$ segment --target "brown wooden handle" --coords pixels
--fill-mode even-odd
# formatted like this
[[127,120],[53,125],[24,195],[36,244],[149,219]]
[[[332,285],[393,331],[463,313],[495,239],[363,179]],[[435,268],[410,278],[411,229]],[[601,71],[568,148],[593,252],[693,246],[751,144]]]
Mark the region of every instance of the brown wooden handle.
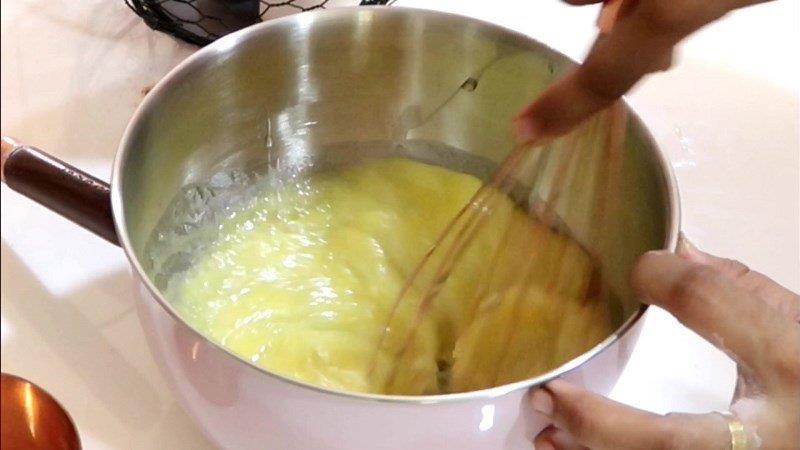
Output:
[[66,163],[35,148],[23,145],[8,137],[3,137],[0,158],[0,177],[9,187],[116,245],[120,245],[113,219],[109,184],[94,177]]

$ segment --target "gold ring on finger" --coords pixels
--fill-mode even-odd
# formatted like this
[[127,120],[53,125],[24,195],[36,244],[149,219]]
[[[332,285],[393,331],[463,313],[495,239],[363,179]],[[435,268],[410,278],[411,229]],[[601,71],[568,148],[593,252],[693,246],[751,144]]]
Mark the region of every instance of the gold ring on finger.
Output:
[[730,450],[749,450],[749,440],[743,424],[736,415],[728,411],[717,412],[726,420],[730,436]]

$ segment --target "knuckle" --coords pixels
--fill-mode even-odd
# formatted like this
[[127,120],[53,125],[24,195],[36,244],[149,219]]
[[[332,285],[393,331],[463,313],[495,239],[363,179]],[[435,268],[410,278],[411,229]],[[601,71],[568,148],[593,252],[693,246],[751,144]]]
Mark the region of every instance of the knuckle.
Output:
[[648,2],[642,2],[641,14],[643,19],[652,31],[661,34],[674,34],[685,35],[723,16],[728,11],[724,7],[723,2],[713,2],[694,0],[677,1],[673,0],[657,0]]
[[582,408],[568,407],[570,408],[557,408],[556,414],[560,416],[567,426],[567,430],[574,436],[580,439],[587,436],[590,432],[591,428],[591,419],[589,415],[585,413]]
[[694,5],[695,1],[684,1],[678,6],[674,0],[654,0],[656,1],[641,2],[641,17],[645,24],[651,32],[661,35],[680,35],[688,33],[695,25],[693,24],[696,13]]
[[750,268],[746,265],[739,261],[731,259],[723,259],[722,264],[726,270],[736,278],[742,278],[746,276],[751,273]]
[[673,288],[671,297],[675,303],[675,307],[684,310],[699,302],[710,300],[720,283],[721,274],[709,266],[697,266],[689,270],[679,278]]
[[788,348],[780,352],[776,355],[775,368],[776,374],[783,379],[789,382],[789,385],[800,386],[800,352],[796,345],[791,348]]
[[652,31],[668,31],[674,29],[677,22],[674,12],[674,7],[668,2],[660,1],[646,2],[641,10],[642,18]]
[[564,417],[566,421],[569,425],[572,432],[577,436],[584,436],[587,431],[587,419],[586,415],[579,410],[571,410]]
[[674,57],[672,48],[663,55],[659,61],[656,67],[656,71],[662,72],[668,70],[672,67],[673,63],[673,57]]

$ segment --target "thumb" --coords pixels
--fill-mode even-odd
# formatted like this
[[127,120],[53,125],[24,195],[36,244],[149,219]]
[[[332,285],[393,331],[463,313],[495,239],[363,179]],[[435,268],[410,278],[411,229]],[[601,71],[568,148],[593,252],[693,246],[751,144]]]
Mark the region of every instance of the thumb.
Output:
[[[596,450],[627,450],[651,448],[672,449],[690,449],[727,450],[731,442],[726,420],[718,414],[671,414],[663,416],[632,408],[587,391],[561,380],[554,380],[533,393],[532,398],[534,409],[551,419],[556,429],[566,432],[578,447],[586,447]],[[552,430],[548,430],[536,439],[537,448],[562,448],[557,440],[548,440],[553,434]]]

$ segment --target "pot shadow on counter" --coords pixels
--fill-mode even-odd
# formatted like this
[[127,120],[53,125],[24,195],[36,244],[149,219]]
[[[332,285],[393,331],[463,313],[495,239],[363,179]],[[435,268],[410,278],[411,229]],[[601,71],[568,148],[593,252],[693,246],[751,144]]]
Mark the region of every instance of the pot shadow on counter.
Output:
[[[131,292],[133,284],[129,274],[123,270],[112,272],[65,294],[52,294],[23,261],[4,241],[2,245],[3,353],[3,370],[28,378],[52,393],[70,413],[85,444],[87,435],[118,448],[213,448],[174,400],[166,386],[155,386],[143,373],[158,373],[142,335]],[[32,346],[25,346],[25,342],[43,342],[50,349],[46,353]],[[87,393],[103,406],[101,410],[85,398]],[[67,377],[64,369],[55,369],[53,364],[70,367]],[[112,303],[110,309],[95,305],[101,302]],[[28,324],[22,328],[13,325],[21,322]],[[54,363],[52,355],[61,360]],[[120,352],[129,347],[131,352]],[[12,340],[16,345],[7,345]]]

